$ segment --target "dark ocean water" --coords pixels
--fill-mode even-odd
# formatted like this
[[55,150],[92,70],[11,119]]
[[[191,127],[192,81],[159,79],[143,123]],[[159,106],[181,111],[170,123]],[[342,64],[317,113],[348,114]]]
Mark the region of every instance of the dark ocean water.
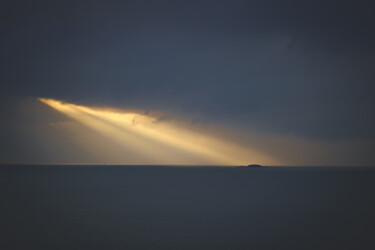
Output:
[[123,166],[0,166],[1,219],[0,224],[0,249],[50,249],[255,249],[375,249],[375,168],[366,167],[267,167],[263,168],[203,167]]

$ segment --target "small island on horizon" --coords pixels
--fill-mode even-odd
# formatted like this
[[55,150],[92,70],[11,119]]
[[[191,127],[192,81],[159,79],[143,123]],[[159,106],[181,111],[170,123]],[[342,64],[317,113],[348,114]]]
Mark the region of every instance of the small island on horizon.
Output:
[[241,166],[239,167],[252,168],[259,168],[264,166],[257,164],[250,164],[246,166]]

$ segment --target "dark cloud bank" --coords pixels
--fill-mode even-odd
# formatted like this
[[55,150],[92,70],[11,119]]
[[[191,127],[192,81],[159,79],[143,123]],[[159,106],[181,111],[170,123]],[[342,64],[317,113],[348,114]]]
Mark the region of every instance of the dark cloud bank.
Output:
[[374,83],[375,73],[375,20],[371,1],[257,1],[118,1],[6,1],[1,8],[1,77],[1,91],[3,95],[23,97],[50,97],[85,104],[107,105],[162,110],[186,117],[198,122],[221,123],[245,128],[249,127],[268,132],[328,140],[375,140]]

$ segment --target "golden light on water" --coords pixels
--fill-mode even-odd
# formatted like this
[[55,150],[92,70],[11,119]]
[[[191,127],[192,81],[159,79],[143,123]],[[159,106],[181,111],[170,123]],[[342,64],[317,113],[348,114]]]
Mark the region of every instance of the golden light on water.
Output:
[[256,162],[270,162],[270,158],[254,150],[228,142],[220,138],[206,135],[203,130],[197,131],[190,127],[181,123],[169,121],[163,121],[153,116],[140,113],[115,110],[110,110],[102,108],[92,107],[67,103],[52,99],[40,98],[38,99],[47,105],[112,140],[125,150],[131,152],[139,157],[139,162],[152,162],[155,164],[209,164],[232,165],[241,165]]

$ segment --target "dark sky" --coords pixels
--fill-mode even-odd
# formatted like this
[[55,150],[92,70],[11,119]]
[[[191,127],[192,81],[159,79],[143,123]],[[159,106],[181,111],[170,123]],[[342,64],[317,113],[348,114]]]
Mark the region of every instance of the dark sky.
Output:
[[375,19],[372,1],[319,0],[309,1],[276,0],[208,1],[50,1],[2,1],[0,8],[1,23],[0,56],[0,74],[2,102],[0,110],[11,128],[13,120],[11,112],[7,108],[12,100],[33,97],[49,97],[77,103],[162,110],[201,123],[222,124],[243,129],[251,128],[267,133],[297,136],[314,140],[333,141],[348,140],[375,141],[375,101],[373,97],[375,74]]

